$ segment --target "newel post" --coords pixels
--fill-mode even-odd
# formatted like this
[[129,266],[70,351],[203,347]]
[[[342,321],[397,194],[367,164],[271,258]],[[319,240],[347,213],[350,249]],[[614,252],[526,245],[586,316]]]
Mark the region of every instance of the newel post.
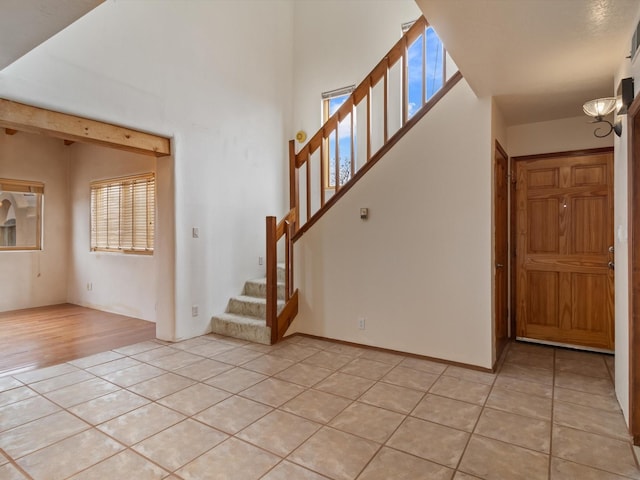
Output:
[[271,345],[277,342],[277,255],[276,224],[276,217],[269,215],[266,219],[266,316],[266,325],[271,328]]

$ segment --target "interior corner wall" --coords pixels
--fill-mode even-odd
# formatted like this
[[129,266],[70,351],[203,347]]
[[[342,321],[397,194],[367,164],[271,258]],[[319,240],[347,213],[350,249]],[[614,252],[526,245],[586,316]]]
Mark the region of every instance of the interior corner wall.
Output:
[[19,132],[10,136],[1,131],[0,136],[0,178],[44,182],[43,223],[43,249],[39,251],[0,251],[0,269],[4,276],[0,297],[0,311],[5,311],[64,303],[67,301],[67,275],[69,232],[68,203],[68,151],[61,140]]
[[109,252],[90,252],[90,182],[98,180],[104,180],[156,171],[156,158],[88,144],[76,143],[70,146],[69,183],[71,230],[71,238],[70,267],[68,277],[68,296],[69,302],[87,307],[156,322],[156,281],[159,261],[158,254],[150,255],[140,255]]
[[[622,134],[620,138],[614,136],[614,211],[615,245],[615,364],[615,385],[616,395],[626,419],[629,423],[630,400],[629,377],[630,352],[629,347],[629,324],[630,318],[629,301],[630,287],[629,283],[630,257],[628,237],[629,223],[629,212],[628,207],[631,193],[628,188],[628,164],[630,151],[628,151],[629,133],[626,114],[618,118],[622,121]],[[634,79],[636,99],[640,83],[640,55],[636,54],[630,63],[627,59],[620,59],[620,65],[612,86],[612,95],[614,94],[621,79],[630,77]],[[640,4],[635,15],[634,26],[640,19]]]
[[[295,244],[295,279],[300,291],[299,315],[292,325],[292,331],[407,352],[488,368],[492,367],[491,295],[491,107],[489,99],[477,99],[463,79],[314,225]],[[370,217],[365,222],[359,218],[359,207],[369,207]],[[358,329],[359,318],[365,318],[365,330]]]
[[[507,138],[507,126],[501,111],[496,103],[494,98],[491,98],[491,193],[491,245],[492,265],[496,264],[495,253],[496,234],[495,211],[495,193],[494,189],[495,183],[495,156],[496,142],[498,142],[508,155],[509,153]],[[491,331],[495,332],[496,326],[495,322],[496,320],[495,289],[496,283],[495,281],[496,269],[493,267],[491,281],[491,298],[492,312],[491,316],[492,320]],[[494,365],[498,359],[497,356],[497,347],[494,336],[492,339],[493,343],[492,352],[492,359]],[[508,281],[508,293],[507,298],[511,298],[509,289],[512,287]],[[508,313],[509,319],[513,308],[510,304]],[[510,272],[511,265],[508,266]]]
[[627,121],[626,116],[621,118],[623,126],[623,136],[615,139],[614,154],[614,228],[615,268],[614,272],[615,292],[615,389],[618,400],[627,421],[629,421],[629,280],[630,259],[628,237],[628,198],[629,194],[628,185],[628,154]]
[[[157,334],[164,340],[178,340],[209,332],[211,316],[224,311],[230,296],[239,294],[245,280],[265,275],[258,261],[265,248],[265,216],[284,214],[288,159],[287,142],[291,135],[293,60],[293,20],[294,2],[290,0],[239,1],[219,0],[204,2],[106,2],[0,72],[0,97],[147,131],[172,138],[173,157],[162,170],[172,169],[169,183],[173,189],[172,213],[163,212],[176,227],[163,247],[175,249],[173,267],[160,272],[173,277],[158,294],[160,299],[173,298],[172,311],[159,311]],[[192,317],[192,305],[199,305],[199,316]],[[192,228],[199,227],[199,238],[192,238]]]
[[509,154],[508,141],[507,126],[502,113],[500,109],[496,103],[494,98],[492,98],[492,137],[494,140],[499,142],[501,146],[505,149],[506,153]]
[[607,147],[613,147],[613,137],[598,138],[594,136],[594,126],[586,116],[580,116],[548,121],[509,126],[507,130],[507,136],[508,152],[511,157],[520,156]]

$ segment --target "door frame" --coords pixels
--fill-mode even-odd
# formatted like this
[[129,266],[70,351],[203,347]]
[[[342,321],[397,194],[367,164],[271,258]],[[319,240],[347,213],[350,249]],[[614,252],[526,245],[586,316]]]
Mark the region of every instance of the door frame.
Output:
[[637,164],[640,160],[640,96],[636,96],[628,111],[628,121],[627,180],[628,192],[627,196],[628,208],[628,253],[629,257],[628,290],[629,316],[628,320],[629,338],[629,429],[635,445],[640,445],[640,318],[640,257],[640,197],[640,168]]
[[[511,303],[513,306],[513,310],[511,314],[511,330],[514,334],[515,339],[517,313],[516,282],[516,240],[515,236],[516,228],[516,179],[514,178],[516,169],[516,162],[554,158],[561,157],[574,157],[609,153],[614,154],[614,147],[601,147],[596,148],[537,154],[511,157],[510,171],[511,177],[511,198],[510,205],[511,213],[510,217],[511,245],[510,249],[511,255],[510,261],[512,266],[510,271]],[[639,417],[639,428],[640,426],[640,404],[638,411]],[[640,331],[639,333],[639,352],[640,350]],[[640,361],[640,353],[638,359]],[[640,381],[638,386],[640,387]]]
[[[498,193],[495,189],[495,175],[498,158],[498,156],[504,157],[507,187],[506,208],[506,223],[503,227],[506,238],[507,260],[505,266],[505,271],[507,286],[507,290],[505,293],[505,300],[507,304],[506,320],[507,324],[507,337],[500,345],[497,337],[498,325],[497,323],[498,305],[494,304],[494,322],[493,335],[495,354],[495,362],[498,362],[503,352],[506,345],[514,336],[515,331],[512,325],[513,308],[511,287],[511,274],[512,264],[511,260],[512,256],[513,244],[511,240],[510,212],[511,204],[511,172],[510,168],[511,164],[509,156],[498,140],[495,140],[493,160],[494,184],[493,199],[494,238],[493,251],[494,264],[497,260],[497,238],[498,226],[496,221],[497,217],[497,213]],[[493,281],[493,295],[495,303],[497,287],[497,277],[494,272]]]

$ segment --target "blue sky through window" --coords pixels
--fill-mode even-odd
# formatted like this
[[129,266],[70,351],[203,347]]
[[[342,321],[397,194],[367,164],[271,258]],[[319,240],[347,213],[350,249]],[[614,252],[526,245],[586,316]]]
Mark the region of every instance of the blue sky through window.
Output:
[[[351,125],[350,116],[347,116],[339,125],[339,153],[340,157],[339,168],[339,184],[342,185],[351,178]],[[335,187],[335,172],[336,158],[335,153],[336,143],[336,135],[334,131],[329,138],[328,187]],[[329,117],[331,117],[344,102],[349,98],[350,94],[345,94],[328,99],[328,103]]]
[[426,31],[426,66],[424,79],[422,73],[423,59],[425,55],[423,51],[423,36],[418,37],[414,43],[409,46],[407,59],[408,69],[408,118],[411,118],[422,105],[422,94],[423,82],[426,82],[426,98],[427,102],[442,86],[443,82],[443,49],[442,44],[432,27],[428,27]]
[[[423,105],[422,98],[423,86],[425,91],[425,101],[429,100],[443,85],[444,52],[443,45],[432,27],[428,27],[425,33],[417,38],[408,48],[407,63],[407,110],[408,118],[412,117]],[[351,178],[352,173],[351,168],[352,161],[351,154],[351,121],[348,115],[340,124],[338,130],[339,154],[339,184],[342,185]],[[336,132],[329,135],[328,144],[329,149],[328,158],[328,170],[327,183],[329,187],[335,187],[336,145]],[[327,121],[349,97],[350,93],[333,97],[327,99],[328,105],[328,117],[323,120]],[[423,62],[425,62],[425,68],[423,73]],[[427,35],[424,42],[423,35]]]

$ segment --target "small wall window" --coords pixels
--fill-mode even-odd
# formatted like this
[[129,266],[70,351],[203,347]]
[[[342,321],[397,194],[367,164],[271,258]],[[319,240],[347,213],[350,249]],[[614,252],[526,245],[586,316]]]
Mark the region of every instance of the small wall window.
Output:
[[[340,153],[339,172],[340,185],[344,184],[351,178],[353,171],[353,164],[351,152],[351,142],[349,121],[343,120],[339,127],[341,134],[338,140]],[[323,113],[322,120],[323,125],[328,120],[349,97],[355,88],[355,85],[350,86],[322,93],[322,109]],[[328,138],[328,147],[325,154],[327,157],[323,162],[326,173],[325,176],[325,188],[331,189],[336,187],[336,135],[334,131]]]
[[42,246],[42,212],[44,192],[44,183],[16,180],[0,179],[0,250],[40,250]]
[[153,173],[148,173],[129,177],[91,182],[91,251],[108,251],[143,254],[152,254],[154,247],[155,223],[155,177]]
[[[433,28],[429,26],[424,34],[419,36],[408,48],[407,65],[407,115],[410,119],[444,84],[445,51],[442,43]],[[415,21],[402,24],[402,33],[405,34],[413,25]]]

